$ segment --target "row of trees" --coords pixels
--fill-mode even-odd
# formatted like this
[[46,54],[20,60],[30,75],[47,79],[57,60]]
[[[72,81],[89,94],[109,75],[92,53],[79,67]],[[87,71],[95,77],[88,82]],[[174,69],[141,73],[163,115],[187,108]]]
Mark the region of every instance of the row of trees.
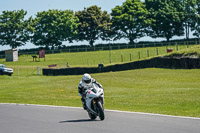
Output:
[[81,11],[74,12],[70,10],[50,10],[37,13],[35,18],[31,17],[27,19],[24,19],[27,12],[23,10],[13,11],[3,11],[0,17],[0,45],[10,45],[10,47],[15,48],[26,44],[27,41],[30,41],[37,46],[56,47],[61,46],[64,41],[72,42],[75,41],[81,41],[85,40],[89,42],[90,46],[94,45],[95,40],[101,39],[106,41],[113,40],[113,41],[124,38],[129,40],[130,43],[134,43],[134,40],[145,36],[149,36],[154,38],[163,37],[168,41],[174,36],[182,36],[185,34],[187,39],[189,36],[189,30],[194,31],[194,35],[198,37],[200,36],[200,0],[145,0],[145,2],[138,0],[127,0],[120,6],[115,6],[110,14],[106,11],[102,11],[100,7],[96,6],[85,8]]

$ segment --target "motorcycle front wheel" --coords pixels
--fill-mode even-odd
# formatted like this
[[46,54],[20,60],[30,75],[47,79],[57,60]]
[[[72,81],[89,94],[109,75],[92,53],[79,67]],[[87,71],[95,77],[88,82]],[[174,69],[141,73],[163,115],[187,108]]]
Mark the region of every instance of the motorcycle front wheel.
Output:
[[90,118],[90,119],[95,120],[97,116],[89,112],[88,113],[88,114]]
[[96,103],[98,109],[99,117],[101,120],[104,120],[105,118],[103,107],[100,101]]

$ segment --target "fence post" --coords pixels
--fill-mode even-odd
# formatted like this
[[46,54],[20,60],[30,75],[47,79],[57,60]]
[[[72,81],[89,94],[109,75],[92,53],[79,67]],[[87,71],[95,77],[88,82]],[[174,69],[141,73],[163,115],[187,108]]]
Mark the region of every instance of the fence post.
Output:
[[167,52],[168,46],[166,46],[166,54]]
[[138,52],[138,59],[140,59],[140,52]]
[[111,49],[109,47],[109,61],[111,64]]
[[158,48],[156,48],[157,56],[158,54]]
[[37,67],[37,75],[41,74],[40,73],[40,69],[38,65]]

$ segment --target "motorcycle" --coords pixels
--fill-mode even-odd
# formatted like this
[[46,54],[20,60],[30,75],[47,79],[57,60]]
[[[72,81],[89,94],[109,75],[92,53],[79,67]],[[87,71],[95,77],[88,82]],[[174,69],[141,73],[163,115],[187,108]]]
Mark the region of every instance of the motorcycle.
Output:
[[101,89],[98,85],[94,84],[93,83],[93,87],[85,91],[86,95],[86,105],[88,114],[90,118],[90,119],[95,120],[98,115],[100,119],[103,120],[105,119],[104,110],[103,103],[104,105],[104,91],[102,87]]

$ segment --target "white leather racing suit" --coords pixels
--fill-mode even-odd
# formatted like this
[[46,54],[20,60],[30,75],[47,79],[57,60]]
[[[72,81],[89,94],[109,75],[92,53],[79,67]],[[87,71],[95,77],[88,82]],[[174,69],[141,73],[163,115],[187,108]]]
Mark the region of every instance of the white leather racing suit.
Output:
[[78,86],[78,91],[80,96],[82,96],[84,94],[85,90],[90,89],[94,83],[96,84],[101,88],[103,88],[101,84],[97,82],[94,78],[91,78],[91,83],[87,84],[83,81],[81,80]]
[[95,79],[91,78],[91,82],[88,84],[81,80],[78,86],[78,90],[80,97],[81,95],[81,99],[83,106],[83,108],[86,110],[85,93],[85,90],[92,88],[92,85],[95,84],[99,86],[101,88],[103,88],[101,84],[96,81]]

